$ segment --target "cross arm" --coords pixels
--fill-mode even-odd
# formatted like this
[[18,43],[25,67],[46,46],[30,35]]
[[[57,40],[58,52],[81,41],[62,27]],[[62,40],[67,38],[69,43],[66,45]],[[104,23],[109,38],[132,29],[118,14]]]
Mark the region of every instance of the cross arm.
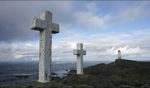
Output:
[[53,23],[52,24],[52,33],[57,34],[55,33],[59,33],[59,24]]
[[30,26],[31,29],[36,30],[42,31],[45,27],[46,29],[46,22],[44,20],[36,18],[33,18]]
[[83,52],[83,55],[86,55],[86,50],[81,51]]
[[73,50],[73,54],[76,55],[81,55],[79,54],[86,55],[86,51],[84,50]]

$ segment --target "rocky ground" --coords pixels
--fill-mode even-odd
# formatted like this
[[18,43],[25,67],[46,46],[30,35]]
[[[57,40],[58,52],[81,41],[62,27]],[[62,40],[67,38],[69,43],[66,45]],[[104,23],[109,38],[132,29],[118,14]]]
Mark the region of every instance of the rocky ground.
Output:
[[121,59],[117,59],[115,62],[108,64],[98,64],[94,66],[89,66],[91,67],[84,68],[84,74],[82,75],[77,75],[76,76],[75,71],[70,71],[68,76],[62,79],[58,80],[53,79],[53,81],[44,84],[36,82],[30,83],[18,84],[3,86],[3,88],[150,88],[150,62],[141,62],[126,60]]

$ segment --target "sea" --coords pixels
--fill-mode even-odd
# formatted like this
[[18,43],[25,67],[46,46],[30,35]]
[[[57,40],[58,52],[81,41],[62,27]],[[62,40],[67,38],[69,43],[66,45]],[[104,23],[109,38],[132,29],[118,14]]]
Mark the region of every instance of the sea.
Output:
[[[29,82],[37,81],[38,79],[38,66],[39,62],[37,61],[19,61],[15,62],[13,61],[11,62],[0,62],[0,86],[3,85],[7,85],[21,83],[31,83]],[[62,77],[60,78],[67,76],[67,73],[71,70],[75,70],[76,68],[76,62],[73,62],[69,61],[71,62],[67,61],[69,62],[63,61],[54,61],[52,62],[52,66],[51,70],[53,74],[54,73],[58,74],[54,76]],[[102,63],[106,63],[106,64],[110,62],[108,61],[85,61],[84,63],[84,67],[86,67]],[[26,78],[19,78],[16,76],[25,76],[24,75],[29,77]]]

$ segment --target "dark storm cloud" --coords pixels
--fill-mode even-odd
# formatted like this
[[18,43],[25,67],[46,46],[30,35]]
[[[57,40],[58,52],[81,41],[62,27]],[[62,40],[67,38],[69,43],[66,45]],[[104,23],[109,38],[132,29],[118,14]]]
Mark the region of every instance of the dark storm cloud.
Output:
[[[71,21],[65,19],[72,19],[68,17],[71,17],[67,15],[65,15],[69,13],[70,3],[60,2],[53,2],[55,1],[49,2],[35,2],[19,1],[21,2],[15,1],[10,1],[4,2],[6,1],[1,1],[0,4],[0,42],[3,41],[3,42],[16,40],[18,41],[22,41],[34,39],[38,39],[39,35],[38,36],[38,31],[34,31],[30,29],[30,23],[32,19],[32,18],[36,17],[39,18],[40,16],[40,12],[43,10],[48,10],[52,12],[53,12],[53,17],[54,21],[60,24],[68,23]],[[64,23],[63,22],[62,20],[64,20]],[[60,14],[61,12],[61,16]]]
[[[38,34],[36,32],[32,32],[29,28],[30,27],[23,27],[23,24],[21,28],[21,26],[17,26],[15,23],[11,22],[4,22],[3,20],[3,23],[0,23],[0,30],[1,28],[0,35],[0,41],[5,41],[20,40],[25,40],[32,39],[34,38],[32,37],[37,38],[33,36],[35,36],[39,37],[35,34]],[[17,23],[21,25],[21,21],[20,23]]]
[[33,41],[33,42],[39,39],[39,32],[34,30],[32,30],[30,29],[30,25],[31,21],[34,17],[39,18],[42,10],[47,10],[52,12],[53,14],[53,22],[56,23],[60,24],[60,26],[65,24],[70,23],[71,19],[71,15],[66,15],[69,14],[70,14],[70,3],[63,1],[62,3],[61,1],[57,2],[53,1],[47,2],[35,1],[37,2],[25,1],[0,1],[0,61],[20,60],[20,59],[25,60],[30,59],[38,59],[38,46],[30,44],[31,43],[27,41]]
[[17,2],[19,3],[11,2],[1,2],[0,5],[0,13],[1,11],[0,16],[0,41],[4,41],[4,42],[8,41],[19,40],[24,40],[22,41],[26,40],[36,38],[37,33],[30,30],[29,26],[31,18],[30,20],[30,14],[32,14],[31,10],[30,9],[30,4],[29,7],[25,5],[26,4],[21,3]]

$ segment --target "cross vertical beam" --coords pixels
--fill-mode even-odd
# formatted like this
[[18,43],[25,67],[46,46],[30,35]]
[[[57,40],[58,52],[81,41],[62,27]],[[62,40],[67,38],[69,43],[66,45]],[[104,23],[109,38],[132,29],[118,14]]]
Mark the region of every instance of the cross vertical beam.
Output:
[[33,18],[30,27],[32,30],[36,30],[40,31],[40,42],[39,57],[39,80],[37,81],[44,83],[48,82],[50,81],[51,71],[50,72],[51,64],[51,58],[52,54],[51,56],[52,39],[52,33],[59,33],[59,25],[54,23],[52,23],[52,13],[48,11],[44,11],[46,10],[42,11],[41,16],[40,14],[40,19],[36,18]]
[[82,43],[78,43],[77,45],[77,49],[73,50],[73,54],[76,55],[77,55],[77,74],[83,74],[83,55],[86,55],[86,51],[84,50],[83,49],[83,44]]

